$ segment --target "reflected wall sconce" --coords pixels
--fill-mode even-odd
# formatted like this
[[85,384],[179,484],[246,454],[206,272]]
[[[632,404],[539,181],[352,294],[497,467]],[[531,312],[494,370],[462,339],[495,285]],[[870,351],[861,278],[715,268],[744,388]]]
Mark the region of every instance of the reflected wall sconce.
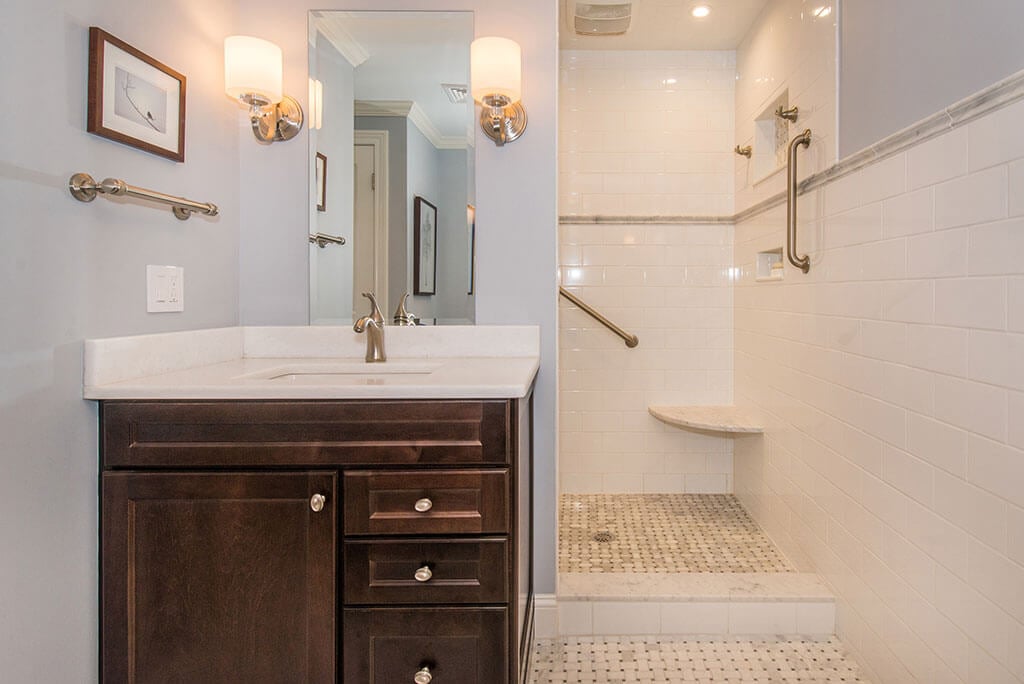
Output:
[[283,94],[282,53],[280,47],[268,41],[249,36],[236,35],[225,38],[224,45],[225,75],[225,93],[248,108],[254,135],[261,144],[294,138],[302,128],[303,114],[301,107],[295,99]]
[[309,126],[311,130],[319,130],[322,128],[323,106],[323,83],[317,79],[309,79]]
[[485,37],[474,40],[471,46],[471,91],[474,99],[482,105],[480,120],[482,130],[498,146],[514,141],[522,135],[527,125],[527,114],[521,103],[521,48],[514,40],[498,37]]

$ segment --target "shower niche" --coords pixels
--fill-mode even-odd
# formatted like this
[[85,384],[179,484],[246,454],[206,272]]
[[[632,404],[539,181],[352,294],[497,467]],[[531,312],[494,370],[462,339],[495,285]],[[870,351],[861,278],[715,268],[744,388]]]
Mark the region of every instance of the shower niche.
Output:
[[790,134],[790,119],[784,118],[779,112],[789,113],[788,90],[785,90],[762,111],[755,120],[755,127],[752,159],[754,183],[761,182],[784,168],[786,164],[786,155]]

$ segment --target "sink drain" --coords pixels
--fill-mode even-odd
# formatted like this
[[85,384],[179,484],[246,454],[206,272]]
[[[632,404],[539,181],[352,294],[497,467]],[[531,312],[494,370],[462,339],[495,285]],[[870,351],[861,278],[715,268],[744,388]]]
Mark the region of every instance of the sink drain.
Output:
[[611,542],[615,540],[615,536],[611,532],[605,531],[601,531],[596,533],[592,536],[592,540],[599,543],[607,543]]

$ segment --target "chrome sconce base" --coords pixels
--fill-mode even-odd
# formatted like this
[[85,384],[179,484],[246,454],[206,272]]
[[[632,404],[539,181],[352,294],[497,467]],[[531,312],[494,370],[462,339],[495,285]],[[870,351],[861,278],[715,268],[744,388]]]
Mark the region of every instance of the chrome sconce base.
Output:
[[480,124],[484,133],[499,147],[516,140],[524,133],[528,122],[526,110],[519,102],[508,104],[499,99],[493,103],[485,102],[480,118]]
[[266,143],[289,140],[295,137],[303,127],[304,117],[302,109],[298,102],[292,97],[285,95],[279,103],[270,103],[254,98],[242,98],[250,107],[250,118],[254,135],[259,142]]

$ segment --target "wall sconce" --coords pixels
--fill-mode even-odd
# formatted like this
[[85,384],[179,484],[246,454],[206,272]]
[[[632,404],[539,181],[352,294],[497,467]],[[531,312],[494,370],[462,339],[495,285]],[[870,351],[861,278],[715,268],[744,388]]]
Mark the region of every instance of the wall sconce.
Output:
[[527,125],[527,114],[521,103],[521,48],[514,40],[498,37],[483,37],[473,41],[471,48],[471,91],[474,99],[482,104],[480,122],[483,132],[499,146],[517,139],[523,134]]
[[291,97],[283,94],[282,80],[282,51],[278,46],[268,41],[248,36],[228,36],[224,42],[225,80],[225,93],[248,107],[254,135],[261,143],[269,143],[280,140],[289,140],[297,135],[303,124],[303,112],[298,102]]

